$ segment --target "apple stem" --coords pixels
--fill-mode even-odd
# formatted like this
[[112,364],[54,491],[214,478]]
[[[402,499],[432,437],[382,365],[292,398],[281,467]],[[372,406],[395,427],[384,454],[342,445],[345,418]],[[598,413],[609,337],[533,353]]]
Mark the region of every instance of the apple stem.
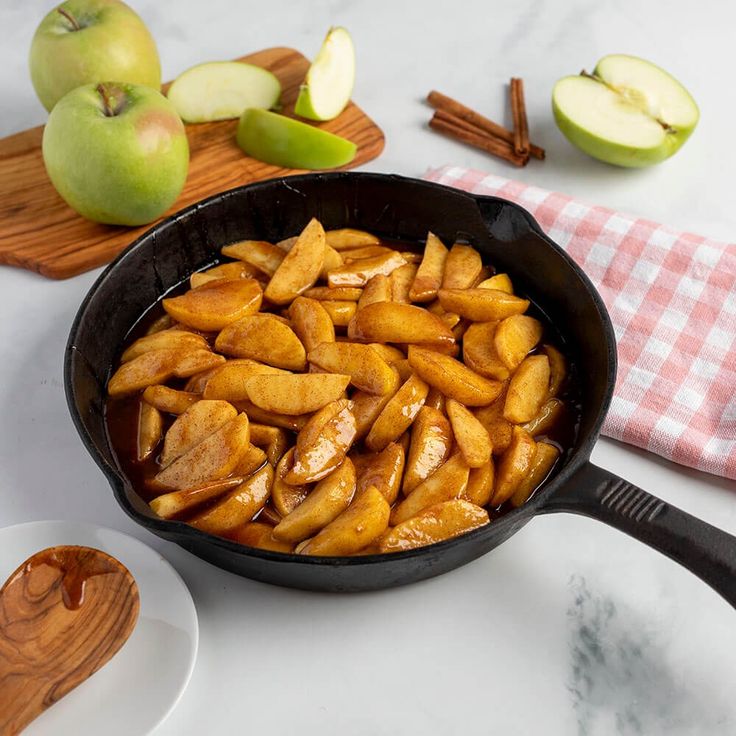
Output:
[[77,21],[71,13],[62,7],[58,7],[57,10],[63,17],[67,19],[72,26],[73,30],[77,31],[81,30],[81,27]]
[[119,87],[111,86],[104,83],[97,84],[96,90],[101,97],[103,106],[103,111],[106,117],[113,117],[119,114],[124,106],[125,98],[124,94]]

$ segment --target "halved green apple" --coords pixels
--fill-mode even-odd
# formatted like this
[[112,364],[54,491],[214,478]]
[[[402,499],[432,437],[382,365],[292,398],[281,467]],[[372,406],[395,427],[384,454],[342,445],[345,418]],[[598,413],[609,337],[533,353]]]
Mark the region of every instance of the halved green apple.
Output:
[[357,148],[351,141],[313,126],[279,114],[256,108],[251,108],[244,111],[239,122],[237,133],[237,143],[245,153],[264,162],[287,168],[308,169],[315,170],[333,168],[347,164],[354,158]]
[[305,81],[301,87],[295,107],[295,114],[311,120],[324,121],[333,119],[339,115],[349,102],[355,79],[355,56],[353,43],[350,35],[344,27],[335,27],[330,29],[317,56],[307,72]]
[[691,95],[679,82],[661,68],[645,60],[632,56],[617,54],[603,57],[592,72],[561,78],[554,87],[552,98],[554,116],[559,128],[569,141],[588,154],[602,161],[625,167],[644,167],[667,159],[681,147],[693,131],[699,119],[699,111]]
[[184,122],[195,123],[238,118],[246,108],[271,108],[278,102],[281,92],[281,84],[274,74],[260,67],[240,62],[208,62],[192,67],[181,74],[171,85],[167,95]]

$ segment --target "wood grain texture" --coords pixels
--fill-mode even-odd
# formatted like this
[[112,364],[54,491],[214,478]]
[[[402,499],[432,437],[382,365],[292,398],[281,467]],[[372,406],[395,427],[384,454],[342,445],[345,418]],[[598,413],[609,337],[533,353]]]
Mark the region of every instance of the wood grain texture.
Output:
[[89,677],[113,657],[132,633],[139,614],[139,595],[137,585],[128,570],[114,558],[101,551],[86,547],[60,546],[39,552],[21,565],[0,590],[0,736],[10,736],[19,732],[40,714]]
[[[43,125],[0,140],[0,263],[34,270],[50,278],[68,278],[106,263],[152,225],[132,228],[96,224],[86,220],[69,208],[56,192],[46,174],[41,153]],[[237,186],[264,179],[304,172],[265,164],[244,155],[235,142],[236,120],[187,125],[191,159],[187,182],[181,195],[165,216],[210,195]],[[308,60],[297,51],[287,48],[270,48],[239,59],[271,70],[281,80],[283,113],[292,114],[299,87],[309,66]],[[352,102],[338,118],[318,126],[354,141],[358,147],[356,158],[346,168],[358,166],[378,156],[384,147],[384,133]]]

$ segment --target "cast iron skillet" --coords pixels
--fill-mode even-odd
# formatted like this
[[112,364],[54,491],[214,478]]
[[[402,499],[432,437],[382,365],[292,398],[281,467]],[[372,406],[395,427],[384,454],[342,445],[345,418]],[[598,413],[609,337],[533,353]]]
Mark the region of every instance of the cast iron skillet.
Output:
[[[149,230],[116,259],[98,279],[83,302],[72,327],[65,358],[65,388],[71,415],[86,447],[106,475],[121,507],[139,524],[217,566],[260,581],[304,589],[332,591],[360,591],[402,585],[447,572],[482,555],[507,539],[537,514],[562,511],[583,514],[605,522],[641,540],[692,570],[736,607],[736,538],[683,512],[588,461],[611,398],[616,374],[615,338],[606,310],[593,286],[572,260],[542,232],[535,220],[519,206],[498,198],[474,196],[435,184],[396,176],[361,173],[339,173],[297,176],[271,180],[227,191],[187,208]],[[313,215],[327,228],[358,227],[386,237],[420,241],[430,229],[448,243],[461,236],[469,240],[499,271],[506,271],[560,329],[569,354],[579,370],[582,411],[577,441],[556,473],[528,503],[478,531],[429,547],[396,554],[343,558],[304,557],[249,548],[203,533],[180,522],[157,519],[134,491],[118,465],[106,431],[104,416],[105,387],[110,371],[131,328],[159,298],[194,272],[214,262],[222,245],[247,238],[275,241],[297,233]]]

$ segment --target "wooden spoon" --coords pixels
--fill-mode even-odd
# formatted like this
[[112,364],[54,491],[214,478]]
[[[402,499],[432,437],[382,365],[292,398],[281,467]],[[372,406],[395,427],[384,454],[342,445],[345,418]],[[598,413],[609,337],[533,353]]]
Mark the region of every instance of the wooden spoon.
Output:
[[114,656],[131,634],[139,614],[139,592],[133,576],[118,560],[98,550],[80,546],[56,546],[38,552],[21,565],[8,579],[0,591],[0,736],[16,735],[41,713],[94,673]]

